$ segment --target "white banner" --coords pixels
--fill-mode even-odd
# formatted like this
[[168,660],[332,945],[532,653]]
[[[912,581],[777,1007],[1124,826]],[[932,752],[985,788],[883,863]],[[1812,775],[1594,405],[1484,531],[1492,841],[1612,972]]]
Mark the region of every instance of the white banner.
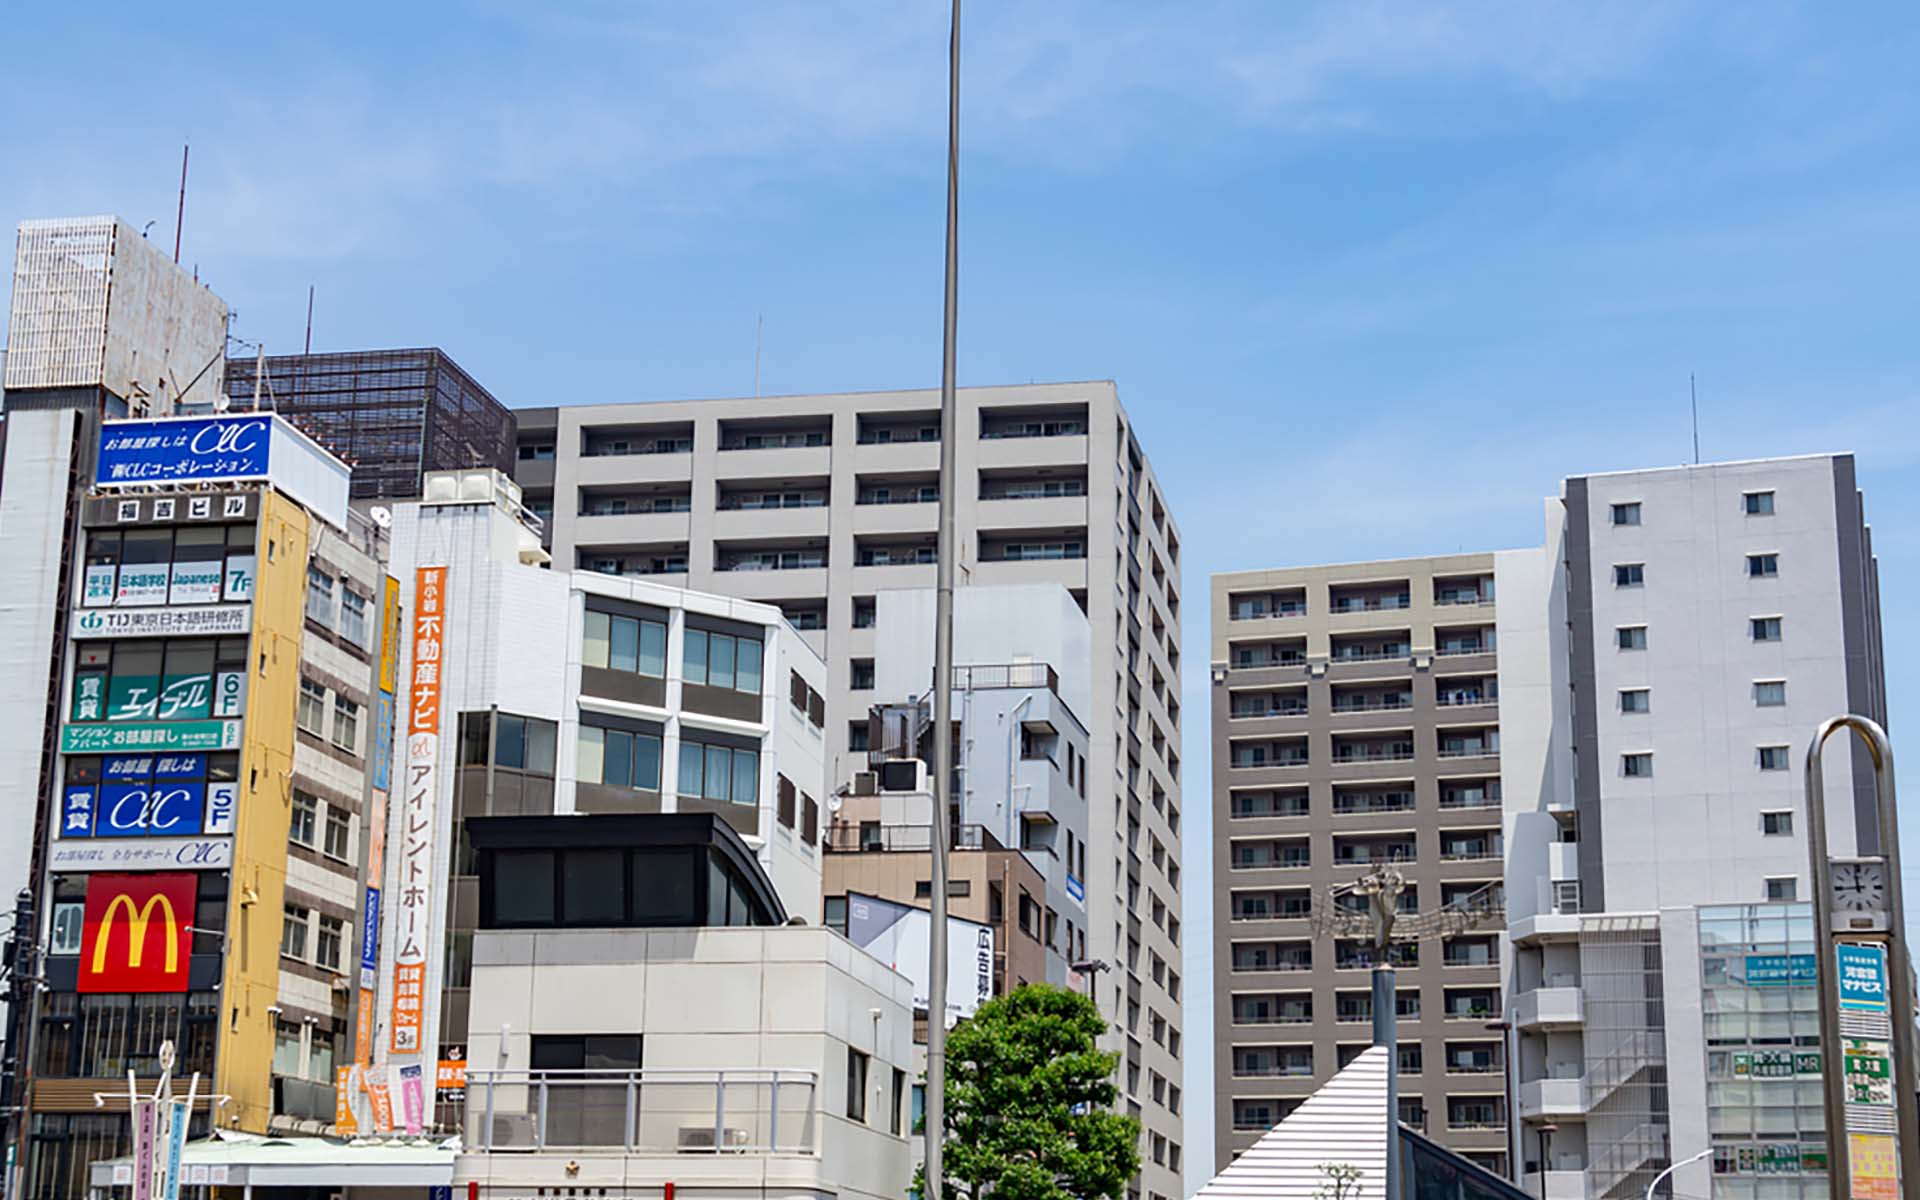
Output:
[[[925,910],[858,893],[848,893],[848,938],[912,981],[916,1007],[928,1008],[930,914]],[[948,977],[946,1009],[948,1023],[969,1015],[993,994],[994,935],[991,926],[948,916]]]
[[176,608],[158,607],[122,610],[107,608],[83,608],[76,612],[72,621],[73,637],[77,640],[109,638],[174,636],[245,636],[250,630],[250,605],[202,605]]
[[228,869],[233,861],[232,840],[227,837],[189,837],[181,838],[144,837],[121,839],[59,839],[49,845],[47,862],[50,870],[64,872]]
[[172,566],[169,603],[177,605],[214,603],[221,599],[223,563],[219,560],[207,561],[176,561]]

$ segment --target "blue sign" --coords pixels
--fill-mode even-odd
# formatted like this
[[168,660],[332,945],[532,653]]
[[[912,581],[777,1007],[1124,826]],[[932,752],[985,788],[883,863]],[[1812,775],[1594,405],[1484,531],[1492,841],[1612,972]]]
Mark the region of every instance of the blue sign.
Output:
[[139,755],[137,756],[111,756],[104,759],[101,771],[101,779],[109,781],[140,780],[144,781],[152,775],[153,758],[149,756]]
[[378,888],[370,886],[365,889],[363,909],[362,932],[361,965],[365,970],[375,970],[378,964],[379,923],[380,915],[380,892]]
[[377,694],[375,706],[374,741],[372,756],[373,788],[382,792],[389,790],[395,715],[395,699],[393,693],[383,690]]
[[1078,902],[1085,903],[1085,888],[1083,882],[1070,873],[1066,877],[1066,889],[1070,897]]
[[1888,1013],[1889,1007],[1887,957],[1884,946],[1875,944],[1841,943],[1835,946],[1839,1001],[1841,1010],[1880,1013]]
[[1754,987],[1813,985],[1817,983],[1817,962],[1813,954],[1791,954],[1787,955],[1747,955],[1745,959],[1745,974],[1747,986]]
[[232,480],[267,476],[273,425],[269,415],[248,413],[201,417],[104,423],[96,463],[96,483],[116,484],[200,480]]
[[64,789],[62,805],[63,814],[59,837],[85,838],[93,836],[93,814],[95,788],[88,786],[71,786]]
[[[106,784],[99,787],[94,806],[94,820],[90,837],[185,836],[201,833],[206,788],[201,783],[169,783],[149,784],[144,783]],[[63,830],[73,821],[73,792],[81,789],[69,791]],[[90,836],[70,832],[67,836]]]

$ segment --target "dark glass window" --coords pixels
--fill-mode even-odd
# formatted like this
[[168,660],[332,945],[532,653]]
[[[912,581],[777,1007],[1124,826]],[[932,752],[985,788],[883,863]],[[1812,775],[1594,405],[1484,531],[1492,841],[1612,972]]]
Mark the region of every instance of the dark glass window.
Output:
[[574,925],[618,925],[625,921],[627,912],[625,874],[626,856],[617,849],[603,850],[571,850],[565,856],[565,869],[562,875],[562,910],[565,922]]
[[492,857],[494,922],[501,926],[554,923],[554,854],[549,851],[499,851]]

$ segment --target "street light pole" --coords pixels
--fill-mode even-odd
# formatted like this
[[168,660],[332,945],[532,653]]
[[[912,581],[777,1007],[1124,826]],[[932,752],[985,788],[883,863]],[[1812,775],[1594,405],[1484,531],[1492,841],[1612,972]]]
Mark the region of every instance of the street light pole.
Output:
[[1713,1152],[1710,1145],[1708,1148],[1670,1165],[1659,1173],[1649,1184],[1645,1191],[1645,1200],[1653,1200],[1655,1191],[1660,1184],[1680,1168],[1706,1157]]
[[931,820],[927,1097],[925,1115],[925,1200],[943,1200],[944,1085],[946,1073],[947,863],[953,760],[951,705],[953,677],[953,593],[956,567],[957,439],[959,423],[956,394],[958,145],[959,129],[960,0],[952,0],[949,53],[948,125],[939,490],[939,521],[936,548],[936,615],[933,716],[934,811]]

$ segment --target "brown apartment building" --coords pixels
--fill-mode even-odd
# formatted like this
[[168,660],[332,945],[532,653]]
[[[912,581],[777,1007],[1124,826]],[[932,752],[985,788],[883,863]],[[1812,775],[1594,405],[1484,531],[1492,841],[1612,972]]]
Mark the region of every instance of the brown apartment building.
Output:
[[1223,1167],[1370,1043],[1369,945],[1316,918],[1316,910],[1341,903],[1340,890],[1380,863],[1395,863],[1409,882],[1400,907],[1417,935],[1397,947],[1401,1120],[1504,1175],[1507,1143],[1499,943],[1503,927],[1499,677],[1493,553],[1214,575],[1212,582],[1212,737],[1214,796],[1216,1063],[1216,1165]]

